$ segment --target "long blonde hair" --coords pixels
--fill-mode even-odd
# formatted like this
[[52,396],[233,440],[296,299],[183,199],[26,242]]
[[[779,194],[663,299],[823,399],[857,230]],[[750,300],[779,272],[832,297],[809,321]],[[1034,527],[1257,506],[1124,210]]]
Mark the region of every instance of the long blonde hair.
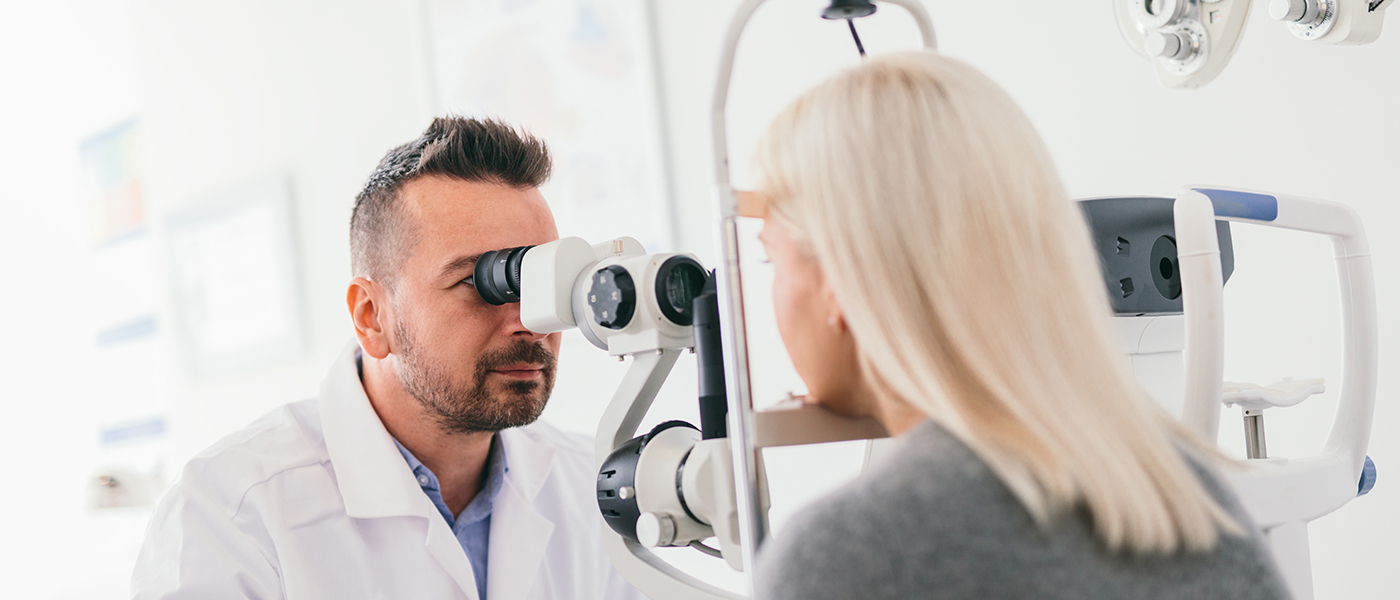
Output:
[[877,392],[919,409],[972,447],[1042,526],[1076,504],[1087,508],[1099,537],[1109,549],[1151,553],[1212,549],[1222,532],[1241,536],[1243,529],[1208,492],[1181,453],[1188,449],[1208,465],[1220,458],[1209,445],[1194,439],[1139,388],[1112,340],[1109,306],[1084,220],[1063,189],[1049,155],[1030,121],[1002,89],[966,63],[929,52],[908,52],[874,57],[807,92],[771,123],[754,158],[761,192],[769,197],[769,210],[818,261],[835,291],[858,348],[862,371]]

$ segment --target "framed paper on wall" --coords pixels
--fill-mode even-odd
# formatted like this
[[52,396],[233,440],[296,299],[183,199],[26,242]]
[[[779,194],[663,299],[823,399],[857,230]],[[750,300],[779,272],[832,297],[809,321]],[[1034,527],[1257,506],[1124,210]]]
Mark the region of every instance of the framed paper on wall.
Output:
[[437,113],[496,118],[523,128],[546,141],[554,158],[554,176],[541,190],[553,209],[562,236],[577,235],[594,242],[621,236],[634,236],[651,252],[670,250],[675,242],[661,105],[656,81],[649,0],[424,0],[430,67],[434,76]]
[[167,220],[169,268],[180,355],[193,375],[204,377],[299,357],[304,345],[288,181],[282,177],[266,177],[227,189],[187,210],[175,213]]

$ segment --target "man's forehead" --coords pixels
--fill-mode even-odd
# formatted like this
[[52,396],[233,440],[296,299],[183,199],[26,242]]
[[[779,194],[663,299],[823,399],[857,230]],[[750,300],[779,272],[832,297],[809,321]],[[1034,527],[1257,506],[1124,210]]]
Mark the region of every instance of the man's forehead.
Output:
[[402,189],[404,206],[418,233],[419,248],[436,256],[445,253],[481,252],[505,247],[545,243],[557,239],[557,232],[549,208],[536,188],[519,189],[492,183],[465,181],[441,177],[427,177],[411,181]]

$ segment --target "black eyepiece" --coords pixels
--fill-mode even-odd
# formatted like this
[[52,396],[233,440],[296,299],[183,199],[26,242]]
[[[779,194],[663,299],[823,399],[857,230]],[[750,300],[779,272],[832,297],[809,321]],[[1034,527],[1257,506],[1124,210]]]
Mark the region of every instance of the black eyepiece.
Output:
[[520,301],[521,271],[521,264],[526,252],[535,246],[522,246],[486,252],[480,257],[475,266],[473,276],[474,284],[480,296],[490,305],[501,305]]

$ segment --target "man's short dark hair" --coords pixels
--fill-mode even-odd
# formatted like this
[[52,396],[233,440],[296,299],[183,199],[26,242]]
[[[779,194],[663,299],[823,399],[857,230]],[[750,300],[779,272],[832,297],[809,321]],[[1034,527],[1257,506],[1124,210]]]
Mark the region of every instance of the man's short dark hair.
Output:
[[541,140],[493,119],[478,119],[451,116],[436,118],[421,136],[388,152],[378,165],[357,197],[351,219],[350,237],[353,273],[392,287],[402,260],[411,252],[417,241],[417,227],[400,207],[400,191],[405,184],[420,177],[441,176],[471,182],[485,182],[521,189],[538,187],[549,178],[552,167],[548,150]]

